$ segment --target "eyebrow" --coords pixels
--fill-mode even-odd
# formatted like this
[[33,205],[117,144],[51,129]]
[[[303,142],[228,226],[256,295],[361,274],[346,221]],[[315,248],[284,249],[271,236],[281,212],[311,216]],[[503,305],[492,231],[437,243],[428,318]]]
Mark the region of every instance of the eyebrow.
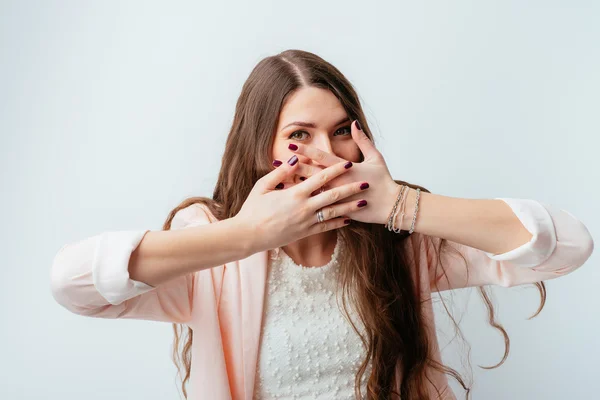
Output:
[[[312,122],[295,121],[291,123],[282,128],[281,131],[282,131],[290,126],[299,126],[309,128],[316,128],[316,124]],[[333,126],[337,126],[345,122],[349,122],[350,118],[346,116]]]

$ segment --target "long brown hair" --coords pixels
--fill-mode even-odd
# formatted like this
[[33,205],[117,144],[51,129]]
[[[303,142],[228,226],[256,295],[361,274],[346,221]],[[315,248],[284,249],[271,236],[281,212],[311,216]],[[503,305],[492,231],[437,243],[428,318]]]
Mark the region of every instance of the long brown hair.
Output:
[[[418,261],[406,246],[408,232],[396,234],[377,224],[355,222],[337,231],[347,245],[347,250],[341,254],[339,285],[344,312],[366,347],[366,355],[355,378],[355,391],[357,398],[362,398],[360,383],[370,363],[372,368],[367,381],[367,399],[387,399],[397,396],[402,400],[427,399],[428,369],[432,368],[455,378],[465,390],[469,399],[470,387],[457,371],[434,360],[431,356],[432,337],[428,333],[421,305],[428,294],[422,295],[419,290]],[[195,203],[202,203],[220,220],[231,218],[238,213],[256,181],[272,170],[270,153],[280,111],[288,96],[301,87],[311,86],[329,90],[338,98],[351,120],[357,119],[370,139],[373,137],[354,88],[338,69],[315,54],[298,50],[287,50],[277,55],[264,58],[257,64],[244,84],[236,106],[233,122],[227,139],[221,167],[212,198],[194,197],[187,199],[170,212],[162,229],[169,229],[175,213]],[[173,324],[174,334],[173,359],[182,378],[182,391],[187,400],[186,385],[190,377],[193,330],[185,325]],[[480,292],[488,310],[489,323],[501,332],[505,341],[505,351],[502,360],[492,368],[499,366],[505,361],[509,351],[509,338],[503,327],[496,321],[492,302],[484,287],[479,287]],[[446,240],[435,240],[437,259],[436,271],[444,274],[441,257]],[[348,314],[348,303],[356,310],[363,330],[361,334]],[[543,309],[546,295],[544,283],[538,283],[542,301],[536,315]],[[430,192],[423,187],[398,180],[395,182]],[[416,237],[434,244],[434,239],[414,232]],[[458,332],[460,328],[445,306]],[[401,381],[396,383],[397,371],[401,371]]]

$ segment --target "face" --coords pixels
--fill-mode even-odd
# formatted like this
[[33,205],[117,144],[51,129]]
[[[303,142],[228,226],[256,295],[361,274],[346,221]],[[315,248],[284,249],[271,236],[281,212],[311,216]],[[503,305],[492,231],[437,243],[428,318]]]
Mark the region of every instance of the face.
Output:
[[[298,143],[315,147],[323,151],[334,154],[339,157],[352,162],[360,162],[360,150],[351,136],[351,121],[341,103],[329,90],[312,87],[305,87],[298,90],[289,96],[281,111],[276,129],[272,151],[272,159],[277,159],[286,162],[294,153],[287,147],[291,143]],[[316,162],[298,154],[299,162],[326,168]],[[285,181],[285,187],[289,187],[300,182],[300,177],[296,175]]]

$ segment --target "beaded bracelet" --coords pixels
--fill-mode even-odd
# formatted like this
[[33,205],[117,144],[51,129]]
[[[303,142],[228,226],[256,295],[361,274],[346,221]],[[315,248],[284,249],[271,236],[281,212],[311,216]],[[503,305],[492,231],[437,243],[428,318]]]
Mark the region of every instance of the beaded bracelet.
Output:
[[414,231],[417,214],[419,206],[420,190],[420,188],[417,188],[416,199],[415,206],[415,210],[413,216],[413,218],[410,230],[409,229],[409,234],[412,234]]
[[[399,192],[391,212],[389,215],[387,224],[386,225],[389,231],[392,231],[396,233],[400,233],[404,216],[404,211],[408,197],[408,193],[411,188],[405,185],[401,185],[399,191]],[[413,217],[409,234],[412,234],[414,231],[419,206],[420,192],[420,188],[417,188],[416,191],[417,192],[416,196],[415,207]],[[400,220],[399,227],[396,229],[395,222],[399,211],[400,213]],[[401,203],[399,208],[398,205],[399,203]]]
[[[398,207],[397,208],[396,212],[394,214],[392,221],[392,231],[396,233],[400,233],[401,231],[402,223],[405,212],[404,212],[408,196],[408,193],[410,189],[408,186],[403,186],[403,192],[401,196],[402,198]],[[400,221],[399,226],[397,229],[395,224],[397,219],[397,216],[400,211]]]
[[386,226],[390,232],[393,228],[393,218],[397,208],[398,204],[402,197],[402,193],[404,188],[404,185],[400,185],[399,192],[391,212],[388,217],[388,220]]

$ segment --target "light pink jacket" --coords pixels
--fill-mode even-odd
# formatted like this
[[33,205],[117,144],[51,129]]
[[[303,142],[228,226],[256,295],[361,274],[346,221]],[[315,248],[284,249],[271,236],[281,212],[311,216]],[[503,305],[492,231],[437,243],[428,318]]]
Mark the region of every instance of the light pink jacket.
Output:
[[[264,301],[269,251],[257,253],[247,258],[171,280],[155,288],[129,278],[128,265],[130,256],[148,230],[107,232],[63,246],[52,261],[51,288],[55,300],[72,312],[90,317],[144,319],[188,324],[194,331],[190,400],[219,399],[251,399],[255,379]],[[456,257],[442,258],[449,280],[443,279],[438,282],[438,289],[443,290],[484,285],[514,286],[551,279],[567,274],[583,264],[593,252],[593,239],[585,226],[570,213],[532,200],[522,199],[500,199],[506,202],[533,236],[529,242],[507,253],[495,255],[453,242],[448,243],[461,251],[469,264],[469,277],[463,261]],[[407,239],[413,251],[421,253],[419,266],[423,279],[420,283],[423,295],[431,292],[432,249],[423,245],[423,236],[415,233]],[[196,204],[177,212],[172,223],[172,229],[180,229],[217,221],[206,207]],[[440,362],[431,302],[423,302],[424,312],[431,330],[434,358]],[[445,375],[431,371],[432,380],[444,394],[443,399],[455,399]],[[431,399],[435,398],[435,389],[431,388]]]

